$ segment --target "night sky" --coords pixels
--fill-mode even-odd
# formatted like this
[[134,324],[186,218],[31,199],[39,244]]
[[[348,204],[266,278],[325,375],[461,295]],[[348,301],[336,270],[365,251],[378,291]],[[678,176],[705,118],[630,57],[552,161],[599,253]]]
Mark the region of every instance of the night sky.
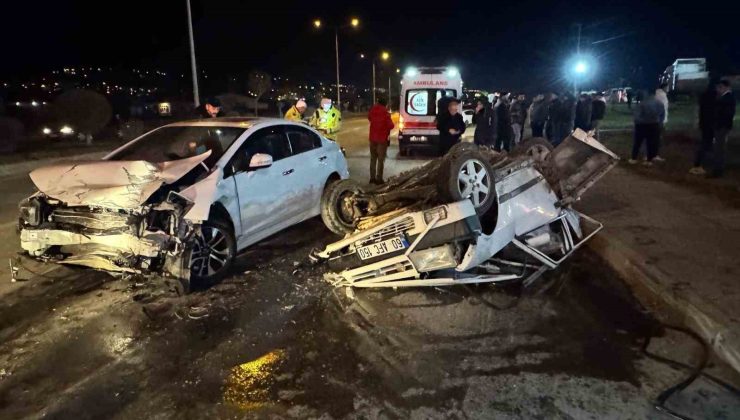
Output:
[[[247,1],[192,0],[198,63],[212,78],[244,73],[255,67],[280,75],[309,80],[331,80],[334,74],[333,23],[345,24],[352,15],[362,21],[359,29],[344,28],[339,32],[343,80],[366,84],[370,77],[370,63],[359,60],[359,52],[371,54],[387,49],[393,56],[392,68],[410,65],[458,65],[468,86],[514,90],[551,89],[563,81],[565,61],[575,53],[578,23],[582,26],[581,51],[593,57],[596,67],[590,85],[597,87],[614,86],[621,76],[636,85],[651,83],[677,57],[707,57],[709,69],[718,74],[740,73],[739,2],[693,1],[650,2],[645,0],[540,2],[523,0],[466,2],[449,0],[444,7],[433,3],[325,1]],[[14,3],[11,11],[5,11],[1,29],[4,57],[0,72],[7,78],[65,66],[83,65],[144,66],[184,73],[189,71],[185,0],[137,1],[116,2],[39,1]],[[317,17],[325,22],[323,30],[316,32],[311,23]]]

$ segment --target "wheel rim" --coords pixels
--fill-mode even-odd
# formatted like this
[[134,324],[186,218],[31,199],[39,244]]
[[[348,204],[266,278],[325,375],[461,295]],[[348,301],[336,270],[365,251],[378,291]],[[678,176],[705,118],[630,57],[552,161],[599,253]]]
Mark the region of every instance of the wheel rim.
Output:
[[550,153],[550,149],[543,145],[539,144],[535,144],[528,149],[527,154],[531,157],[537,162],[543,162]]
[[201,229],[201,235],[197,236],[194,242],[191,261],[191,273],[199,277],[203,278],[212,276],[223,270],[227,263],[232,257],[232,251],[227,238],[227,234],[222,228],[211,226],[203,226]]
[[458,175],[458,190],[462,198],[470,198],[476,208],[480,207],[488,198],[490,194],[491,180],[490,176],[484,165],[480,160],[474,159],[470,159],[463,164],[460,169]]
[[353,201],[350,197],[355,193],[351,191],[346,191],[341,194],[337,204],[337,213],[340,219],[345,225],[352,226],[354,223],[354,217],[355,211]]

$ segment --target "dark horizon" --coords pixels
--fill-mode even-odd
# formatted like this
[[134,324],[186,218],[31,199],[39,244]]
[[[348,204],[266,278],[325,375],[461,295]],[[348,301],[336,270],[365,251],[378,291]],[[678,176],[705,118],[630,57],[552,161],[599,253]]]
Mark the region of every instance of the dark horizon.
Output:
[[[251,69],[262,69],[274,74],[306,80],[334,80],[333,23],[355,16],[362,21],[358,30],[347,28],[340,31],[342,82],[369,85],[370,62],[359,58],[359,53],[372,54],[386,49],[393,56],[388,71],[412,65],[454,65],[459,67],[468,87],[515,90],[552,90],[565,84],[565,63],[576,53],[578,25],[581,24],[581,53],[593,58],[594,78],[582,84],[584,88],[613,86],[621,78],[639,86],[656,82],[658,74],[677,58],[706,57],[713,75],[740,74],[740,40],[731,25],[721,23],[734,10],[729,2],[682,5],[675,2],[644,2],[633,0],[597,7],[591,2],[541,2],[525,1],[515,4],[456,4],[456,12],[436,6],[403,4],[380,9],[337,2],[322,2],[328,12],[322,12],[312,3],[284,3],[257,11],[237,1],[208,2],[192,0],[198,67],[217,77],[244,75]],[[67,66],[113,66],[122,68],[142,66],[189,74],[186,9],[184,0],[166,5],[133,0],[118,10],[102,4],[86,5],[79,1],[69,5],[53,2],[19,5],[1,29],[9,59],[1,71],[6,79]],[[325,23],[319,32],[310,23],[318,17]]]

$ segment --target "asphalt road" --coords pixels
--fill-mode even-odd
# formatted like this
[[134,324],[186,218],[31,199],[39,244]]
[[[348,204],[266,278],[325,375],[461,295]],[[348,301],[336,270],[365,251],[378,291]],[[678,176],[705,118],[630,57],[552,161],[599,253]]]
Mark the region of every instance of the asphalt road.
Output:
[[[114,279],[100,272],[45,264],[31,267],[37,274],[21,271],[26,281],[11,284],[7,274],[0,277],[0,418],[384,418],[670,418],[653,410],[652,402],[659,392],[683,378],[686,373],[646,358],[641,351],[642,338],[657,327],[653,318],[641,309],[618,279],[585,250],[556,272],[548,273],[533,290],[484,286],[355,292],[354,298],[322,281],[323,267],[308,266],[305,255],[312,249],[335,239],[315,218],[260,243],[241,254],[230,278],[208,290],[180,297],[165,279]],[[740,405],[708,382],[700,381],[671,400],[671,407],[695,418],[737,418]],[[16,250],[13,224],[17,202],[33,188],[26,176],[0,182],[0,249],[5,259]],[[352,175],[367,180],[367,124],[362,120],[347,120],[338,140],[348,152]],[[653,340],[650,350],[687,362],[696,363],[700,347],[680,334],[668,332]],[[397,158],[393,148],[388,161],[389,176],[424,161]]]

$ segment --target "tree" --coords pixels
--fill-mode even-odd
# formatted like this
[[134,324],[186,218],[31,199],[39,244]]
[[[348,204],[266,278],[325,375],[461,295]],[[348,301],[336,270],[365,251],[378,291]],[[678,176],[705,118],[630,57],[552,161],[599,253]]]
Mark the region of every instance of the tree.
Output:
[[265,72],[257,70],[252,70],[248,76],[248,88],[255,96],[254,111],[256,117],[258,114],[258,104],[261,97],[270,90],[272,83],[272,76]]
[[88,142],[91,142],[92,136],[98,133],[107,125],[111,118],[112,114],[112,108],[106,97],[94,91],[81,89],[68,90],[62,94],[55,100],[54,107],[62,123],[71,125],[75,130],[86,138]]

